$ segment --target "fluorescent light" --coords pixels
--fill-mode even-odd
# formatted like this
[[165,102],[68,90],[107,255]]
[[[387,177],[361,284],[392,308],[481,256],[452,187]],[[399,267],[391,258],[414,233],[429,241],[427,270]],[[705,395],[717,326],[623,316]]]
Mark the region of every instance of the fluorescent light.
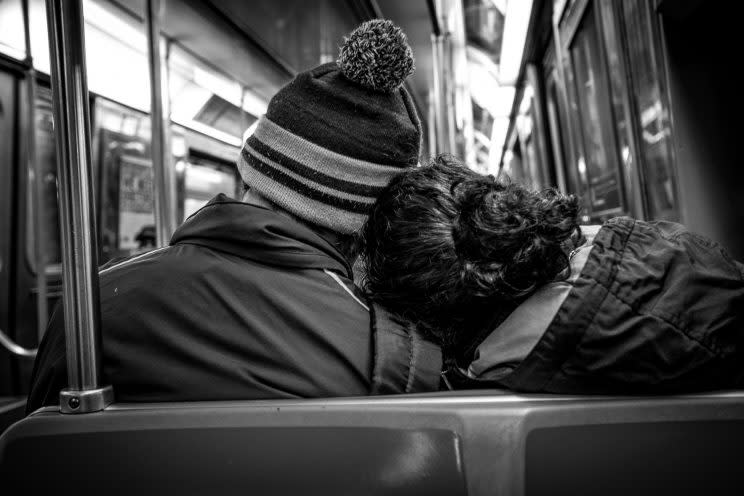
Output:
[[243,95],[243,109],[250,114],[254,116],[258,116],[266,113],[268,103],[263,99],[250,90],[246,89]]
[[136,27],[123,20],[121,15],[117,15],[105,8],[97,2],[89,0],[84,0],[84,15],[86,24],[96,27],[112,38],[146,55],[147,51],[147,38],[142,27],[138,26]]
[[489,61],[485,63],[482,59],[474,57],[470,58],[471,51],[469,47],[469,61],[468,65],[469,71],[470,92],[473,99],[479,106],[485,109],[494,117],[504,116],[508,116],[511,110],[514,97],[515,90],[513,86],[501,86],[495,75],[495,72],[490,69],[493,63]]
[[531,0],[509,0],[507,4],[503,37],[502,48],[500,58],[499,79],[502,85],[512,85],[516,83],[521,63],[533,1]]
[[499,117],[494,119],[491,137],[491,144],[489,152],[489,168],[490,174],[497,170],[499,162],[506,138],[509,125],[509,117]]
[[195,84],[207,89],[211,92],[239,108],[241,104],[241,97],[240,86],[238,83],[228,79],[210,70],[206,70],[194,64],[193,71],[193,80]]
[[245,142],[255,131],[257,127],[259,121],[258,119],[255,121],[246,130],[243,134],[243,142]]
[[491,3],[503,14],[506,10],[506,8],[507,0],[491,0]]
[[534,95],[533,87],[531,85],[527,85],[524,89],[522,99],[519,106],[519,114],[527,114],[532,104],[532,100]]

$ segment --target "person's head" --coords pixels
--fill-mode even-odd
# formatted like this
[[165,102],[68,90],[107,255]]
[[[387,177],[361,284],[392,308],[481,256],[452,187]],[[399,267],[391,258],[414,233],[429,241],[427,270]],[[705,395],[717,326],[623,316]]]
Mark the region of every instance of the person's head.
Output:
[[404,33],[389,21],[373,20],[362,24],[345,40],[337,62],[325,64],[298,75],[272,98],[265,115],[261,117],[254,132],[245,143],[238,162],[238,169],[245,184],[258,195],[321,231],[337,233],[341,238],[354,236],[366,221],[369,209],[393,177],[418,163],[421,138],[421,126],[413,101],[402,84],[413,71],[414,60]]
[[512,303],[565,272],[568,260],[564,243],[578,231],[578,202],[575,197],[562,195],[552,190],[533,192],[516,183],[498,181],[470,170],[451,157],[439,156],[428,165],[410,170],[394,179],[373,208],[364,230],[364,255],[367,266],[367,288],[372,298],[403,318],[419,325],[444,345],[455,346],[468,336],[463,334],[476,329],[463,329],[496,311],[499,305]]

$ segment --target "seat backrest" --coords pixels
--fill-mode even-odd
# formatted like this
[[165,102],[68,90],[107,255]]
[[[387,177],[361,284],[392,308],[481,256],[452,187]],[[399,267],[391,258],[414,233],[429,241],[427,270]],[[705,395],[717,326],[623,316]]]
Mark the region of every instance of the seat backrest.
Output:
[[113,405],[102,412],[84,415],[62,415],[48,407],[12,426],[0,439],[0,481],[20,484],[32,493],[64,484],[79,494],[160,494],[164,493],[213,494],[470,494],[538,495],[554,494],[744,494],[744,477],[737,468],[744,434],[744,393],[730,393],[654,398],[614,398],[550,396],[519,396],[497,391],[322,400],[133,405]]

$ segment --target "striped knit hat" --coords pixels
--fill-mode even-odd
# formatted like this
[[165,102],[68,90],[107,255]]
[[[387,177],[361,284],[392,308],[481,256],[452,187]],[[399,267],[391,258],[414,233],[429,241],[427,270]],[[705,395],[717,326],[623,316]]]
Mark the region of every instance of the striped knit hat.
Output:
[[403,169],[417,164],[421,138],[421,125],[410,95],[402,85],[413,70],[413,57],[404,33],[389,20],[372,20],[361,25],[346,39],[336,63],[328,63],[298,75],[272,98],[266,114],[260,118],[254,133],[245,143],[237,166],[244,182],[270,201],[308,222],[345,234],[355,233],[367,219],[368,211],[384,187]]

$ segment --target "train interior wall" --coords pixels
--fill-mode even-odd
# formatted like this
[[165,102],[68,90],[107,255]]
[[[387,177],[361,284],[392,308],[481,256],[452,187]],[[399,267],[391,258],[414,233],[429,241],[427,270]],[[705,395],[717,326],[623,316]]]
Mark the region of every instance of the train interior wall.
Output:
[[[8,302],[12,280],[14,242],[15,238],[13,234],[12,212],[14,204],[14,174],[17,168],[13,166],[16,156],[16,134],[18,126],[16,109],[17,105],[17,80],[11,73],[0,71],[0,136],[4,137],[0,141],[0,297]],[[14,388],[12,379],[14,371],[12,356],[4,347],[0,347],[0,397],[9,393]],[[12,336],[13,317],[11,304],[0,305],[0,329]]]
[[740,79],[734,75],[741,60],[740,19],[730,11],[733,7],[720,5],[713,9],[708,2],[680,2],[663,9],[673,2],[665,2],[661,9],[667,53],[669,83],[673,108],[673,131],[676,135],[675,146],[684,221],[693,230],[709,236],[723,244],[737,260],[744,260],[744,175],[741,168],[742,136],[737,132],[742,118],[741,109],[742,88]]

